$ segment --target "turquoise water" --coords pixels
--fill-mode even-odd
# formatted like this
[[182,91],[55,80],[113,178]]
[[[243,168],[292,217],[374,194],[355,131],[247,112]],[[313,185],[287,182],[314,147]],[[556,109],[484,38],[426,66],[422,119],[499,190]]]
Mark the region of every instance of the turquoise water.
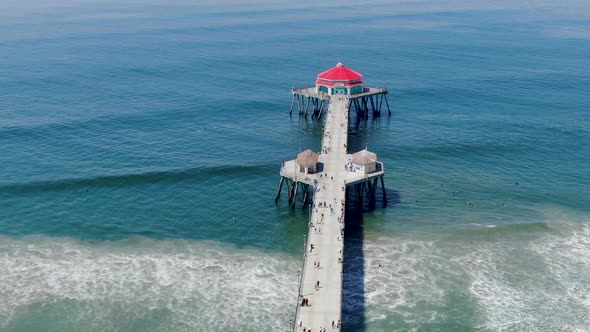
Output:
[[293,313],[308,210],[290,210],[285,199],[274,203],[281,160],[293,158],[300,147],[318,149],[322,133],[321,122],[288,115],[291,87],[312,85],[316,74],[340,61],[364,74],[367,85],[389,87],[393,116],[351,124],[350,149],[370,147],[385,164],[388,205],[348,220],[343,328],[348,331],[590,331],[590,190],[590,92],[590,6],[580,1],[557,6],[551,2],[493,2],[466,4],[451,1],[391,4],[379,1],[364,5],[353,2],[325,3],[233,2],[196,4],[155,1],[142,3],[64,2],[40,5],[30,1],[3,4],[0,22],[0,331],[241,331],[286,330]]

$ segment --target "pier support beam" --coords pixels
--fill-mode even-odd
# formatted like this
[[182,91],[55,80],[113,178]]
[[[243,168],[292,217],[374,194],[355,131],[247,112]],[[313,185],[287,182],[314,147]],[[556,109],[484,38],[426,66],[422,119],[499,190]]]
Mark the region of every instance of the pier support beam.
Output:
[[279,185],[275,199],[275,202],[279,199],[281,192],[283,184],[283,183],[285,179],[284,177],[281,177],[280,183]]
[[291,179],[287,179],[288,194],[288,198],[289,204],[293,198],[294,186],[293,181]]
[[290,105],[289,115],[293,114],[292,113],[293,108],[295,101],[296,96],[294,93],[292,100],[291,107]]
[[381,176],[380,179],[381,183],[382,191],[384,206],[388,205],[387,204],[387,198],[385,189],[384,184],[383,176]]
[[309,185],[307,184],[303,184],[304,195],[302,204],[302,208],[305,208],[307,204],[308,198],[309,189]]
[[299,186],[299,182],[295,182],[294,187],[294,193],[292,199],[292,208],[294,208],[296,204],[297,199],[297,195]]

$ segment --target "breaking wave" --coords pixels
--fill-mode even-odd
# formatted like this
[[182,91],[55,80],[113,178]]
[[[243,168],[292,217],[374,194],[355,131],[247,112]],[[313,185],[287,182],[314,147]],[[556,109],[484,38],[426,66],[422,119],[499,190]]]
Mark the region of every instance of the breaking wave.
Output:
[[[0,237],[0,330],[26,330],[34,321],[61,330],[110,331],[119,330],[170,331],[198,330],[219,331],[252,331],[285,329],[292,317],[301,257],[249,248],[237,248],[209,241],[131,239],[113,242],[87,243],[68,238],[53,238],[41,236],[29,236],[21,238]],[[393,331],[463,329],[475,329],[483,331],[587,331],[590,324],[590,287],[586,281],[590,271],[590,223],[555,223],[530,235],[519,232],[507,237],[480,238],[401,234],[367,234],[362,245],[362,256],[346,255],[362,262],[362,270],[348,270],[356,276],[344,278],[344,313],[363,309],[366,331]],[[355,327],[359,323],[344,315],[342,327]],[[59,326],[51,326],[50,317],[58,317]]]
[[[285,327],[292,316],[296,295],[298,260],[288,255],[262,252],[252,249],[236,249],[219,245],[213,242],[175,240],[157,241],[144,238],[98,244],[86,244],[67,238],[29,237],[18,239],[0,236],[0,329],[17,330],[28,327],[36,321],[42,322],[44,329],[99,331],[130,330],[174,331],[191,330],[223,331],[274,330]],[[60,316],[59,326],[52,326],[52,321],[46,318]]]
[[[571,224],[561,223],[544,232],[536,232],[530,238],[525,236],[496,237],[492,239],[474,239],[464,238],[458,242],[456,238],[423,239],[395,237],[381,237],[364,243],[364,289],[355,289],[353,293],[364,292],[367,331],[402,331],[424,329],[475,328],[482,331],[589,331],[590,321],[590,285],[586,282],[590,272],[590,224]],[[358,303],[344,303],[355,308]]]

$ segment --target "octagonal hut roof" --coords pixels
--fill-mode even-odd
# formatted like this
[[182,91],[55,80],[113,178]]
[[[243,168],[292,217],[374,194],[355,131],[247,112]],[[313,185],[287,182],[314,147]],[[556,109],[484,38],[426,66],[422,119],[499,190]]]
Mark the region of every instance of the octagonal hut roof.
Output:
[[316,85],[318,84],[333,86],[337,83],[348,85],[352,85],[363,84],[362,79],[363,75],[345,66],[340,61],[336,66],[317,75]]
[[296,161],[296,163],[300,165],[305,167],[309,167],[313,166],[317,163],[319,158],[319,154],[309,149],[298,154]]
[[377,156],[376,154],[365,149],[352,154],[352,162],[356,164],[363,165],[365,165],[377,162]]

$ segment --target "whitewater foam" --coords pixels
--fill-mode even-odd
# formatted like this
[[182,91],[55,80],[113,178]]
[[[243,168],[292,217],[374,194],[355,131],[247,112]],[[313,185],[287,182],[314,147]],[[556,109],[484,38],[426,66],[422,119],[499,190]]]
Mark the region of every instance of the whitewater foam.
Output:
[[[296,296],[297,280],[300,258],[280,253],[272,253],[250,248],[236,248],[207,241],[133,239],[115,242],[85,243],[68,238],[38,237],[19,238],[0,237],[0,327],[9,329],[26,321],[40,320],[48,316],[69,318],[59,324],[68,324],[65,329],[112,331],[132,324],[132,330],[211,330],[280,330],[289,324]],[[364,311],[368,330],[418,330],[453,321],[485,331],[586,331],[590,323],[590,287],[585,282],[590,271],[590,224],[557,224],[532,234],[519,232],[471,239],[448,236],[419,238],[410,234],[370,237],[364,239],[362,256],[352,258],[346,264],[362,264],[363,270],[349,271],[358,275],[344,278],[344,312]],[[356,322],[344,315],[343,325],[355,326]]]
[[72,239],[40,237],[30,237],[19,239],[0,237],[0,300],[0,327],[8,328],[20,324],[22,320],[41,316],[59,307],[68,307],[67,315],[71,330],[117,330],[122,322],[149,322],[147,330],[169,331],[190,330],[271,330],[285,327],[291,317],[296,298],[298,259],[284,254],[273,254],[250,249],[237,249],[206,241],[156,240],[143,239],[97,244],[81,243]]
[[454,321],[461,327],[470,326],[482,331],[587,331],[590,324],[590,287],[586,281],[590,271],[590,224],[560,224],[537,232],[502,234],[493,237],[475,238],[471,240],[445,236],[420,240],[405,234],[401,236],[382,237],[364,242],[364,296],[367,326],[379,330],[386,326],[393,326],[393,330],[406,330],[436,327],[440,323],[441,328],[449,328],[448,321]]
[[521,242],[516,239],[499,239],[493,242],[482,243],[467,255],[457,258],[469,276],[470,284],[469,289],[478,306],[479,328],[486,331],[586,331],[590,325],[590,304],[587,300],[590,296],[590,286],[584,281],[590,273],[590,240],[590,224],[575,225],[562,223],[553,225],[559,232],[545,232],[533,239],[523,238]]

